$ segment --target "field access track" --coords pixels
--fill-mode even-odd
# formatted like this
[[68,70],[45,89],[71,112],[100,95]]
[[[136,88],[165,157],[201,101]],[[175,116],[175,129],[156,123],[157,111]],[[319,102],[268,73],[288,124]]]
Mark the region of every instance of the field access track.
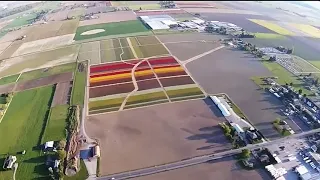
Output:
[[43,86],[46,86],[52,84],[60,83],[65,82],[69,82],[71,81],[73,77],[73,73],[71,72],[66,72],[68,73],[64,73],[50,76],[37,79],[28,81],[21,82],[17,84],[15,91],[23,91],[29,89],[35,88]]

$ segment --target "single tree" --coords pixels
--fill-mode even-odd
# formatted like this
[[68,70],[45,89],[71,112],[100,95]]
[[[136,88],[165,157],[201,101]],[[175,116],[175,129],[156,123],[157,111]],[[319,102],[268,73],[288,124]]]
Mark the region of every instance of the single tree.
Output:
[[303,96],[305,99],[307,95],[305,94],[303,94]]
[[241,153],[241,157],[245,159],[249,158],[250,156],[250,150],[248,149],[243,149]]
[[290,82],[290,86],[293,86],[293,84],[294,83]]
[[61,140],[58,142],[57,149],[62,150],[64,149],[66,145],[66,141],[65,140]]
[[298,92],[300,94],[302,94],[302,89],[299,89]]
[[281,120],[279,119],[281,118],[276,118],[274,122],[274,123],[279,124]]
[[58,150],[57,153],[57,157],[59,160],[63,160],[66,156],[66,152],[63,150]]
[[320,79],[317,78],[314,83],[315,86],[319,85],[318,84],[318,80]]

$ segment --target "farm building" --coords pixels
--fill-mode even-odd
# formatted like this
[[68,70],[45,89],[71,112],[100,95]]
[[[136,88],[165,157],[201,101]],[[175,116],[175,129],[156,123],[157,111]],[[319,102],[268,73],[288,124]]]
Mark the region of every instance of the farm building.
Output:
[[151,16],[140,16],[140,19],[152,29],[154,30],[163,29],[170,29],[170,25],[175,25],[179,24],[175,21],[175,19],[168,15],[153,15]]
[[11,155],[7,157],[4,162],[3,169],[11,169],[16,161],[17,160],[16,156],[13,156]]
[[216,96],[210,96],[211,100],[216,104],[224,116],[226,117],[231,115],[227,108],[226,108]]

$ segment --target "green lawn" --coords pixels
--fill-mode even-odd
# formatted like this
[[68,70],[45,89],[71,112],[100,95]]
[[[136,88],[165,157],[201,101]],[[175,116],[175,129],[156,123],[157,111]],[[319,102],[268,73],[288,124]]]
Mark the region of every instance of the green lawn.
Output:
[[32,13],[30,14],[26,14],[28,15],[18,17],[15,19],[9,24],[2,29],[5,29],[17,27],[23,26],[24,25],[31,24],[33,19],[36,17],[36,13]]
[[[44,157],[40,155],[39,147],[42,135],[54,92],[54,86],[47,86],[30,90],[19,92],[15,94],[9,107],[0,125],[0,143],[1,141],[0,152],[1,155],[8,153],[15,155],[22,150],[26,150],[26,154],[22,155],[18,154],[17,157],[19,165],[16,176],[16,179],[34,179],[47,176],[46,166],[44,165],[45,159]],[[6,180],[10,178],[6,175],[10,175],[10,173],[0,171],[0,179]]]
[[78,105],[82,106],[84,103],[85,88],[87,81],[86,77],[87,75],[87,64],[88,63],[84,62],[85,66],[84,71],[80,72],[79,73],[78,68],[75,72],[74,80],[72,89],[71,104],[74,105]]
[[0,79],[0,85],[2,85],[12,83],[16,81],[19,76],[19,74],[14,74],[16,75],[7,76]]
[[66,180],[83,180],[87,179],[89,175],[88,176],[88,172],[84,163],[82,159],[80,162],[80,170],[76,175],[71,177],[66,176],[65,175],[63,179]]
[[[75,35],[74,40],[81,40],[95,38],[103,36],[115,35],[132,33],[145,32],[150,31],[147,27],[143,25],[141,21],[137,20],[131,20],[129,21],[118,22],[110,23],[98,24],[79,27],[78,28]],[[87,35],[80,35],[83,33],[87,31],[93,30],[95,29],[103,29],[106,31],[95,34]]]
[[304,94],[311,95],[312,93],[312,92],[304,88],[302,82],[297,79],[294,75],[289,72],[284,68],[282,66],[275,62],[263,61],[263,65],[271,72],[272,72],[274,76],[278,77],[279,78],[275,80],[280,84],[283,85],[286,83],[288,83],[288,84],[292,82],[295,89],[302,89],[303,93]]
[[43,141],[42,143],[49,141],[58,141],[64,139],[66,139],[66,132],[65,130],[67,126],[68,111],[69,105],[61,105],[51,108],[50,114],[47,125],[45,131]]
[[320,61],[307,61],[310,63],[319,69],[320,69]]
[[62,65],[46,68],[30,71],[23,73],[20,77],[18,81],[25,81],[29,80],[36,79],[61,73],[74,71],[75,67],[76,67],[76,63],[70,63]]

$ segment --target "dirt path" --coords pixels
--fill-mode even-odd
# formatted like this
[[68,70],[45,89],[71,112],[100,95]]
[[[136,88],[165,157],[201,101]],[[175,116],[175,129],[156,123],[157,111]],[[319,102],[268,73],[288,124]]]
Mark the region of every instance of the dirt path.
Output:
[[136,68],[143,62],[147,60],[148,59],[143,59],[143,60],[134,65],[134,66],[131,71],[132,81],[132,82],[134,86],[134,90],[128,94],[124,101],[122,103],[120,109],[119,107],[119,111],[124,109],[124,107],[127,101],[131,95],[138,91],[139,88],[136,80],[135,73]]
[[220,46],[211,50],[198,55],[191,58],[187,60],[182,62],[183,65],[186,66],[186,64],[201,58],[207,55],[216,51],[225,47],[223,44],[222,46]]
[[163,91],[165,94],[169,102],[171,102],[171,101],[164,87],[159,79],[159,78],[153,68],[149,61],[147,59],[147,62],[149,65],[157,80],[163,90]]

